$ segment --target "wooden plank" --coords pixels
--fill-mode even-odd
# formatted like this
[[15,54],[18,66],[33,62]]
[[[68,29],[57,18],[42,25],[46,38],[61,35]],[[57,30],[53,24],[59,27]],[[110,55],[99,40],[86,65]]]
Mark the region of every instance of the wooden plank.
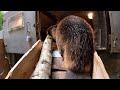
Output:
[[10,69],[10,67],[9,62],[7,58],[5,58],[5,50],[4,43],[3,39],[0,39],[0,79],[4,79],[8,73]]
[[0,68],[1,70],[0,75],[0,79],[4,79],[7,75],[10,70],[10,66],[7,58],[6,57],[2,63],[0,63]]
[[34,70],[37,62],[38,62],[40,54],[40,52],[42,47],[42,43],[39,39],[31,48],[31,49],[26,52],[20,59],[13,67],[9,72],[5,79],[29,79],[29,78]]
[[0,39],[0,60],[5,58],[5,50],[4,43],[3,39]]
[[66,71],[53,71],[52,74],[52,79],[64,79],[65,75],[66,75]]
[[52,52],[51,54],[52,50],[52,47],[51,49],[52,43],[52,37],[48,35],[47,36],[43,44],[43,47],[41,53],[40,58],[34,71],[30,78],[31,79],[49,79],[51,74],[52,59]]
[[101,59],[98,55],[96,51],[94,54],[94,60],[93,73],[93,77],[91,78],[96,79],[109,79],[109,76],[107,72]]
[[64,60],[63,62],[62,57],[53,57],[53,60],[52,69],[62,70],[66,70],[64,66]]

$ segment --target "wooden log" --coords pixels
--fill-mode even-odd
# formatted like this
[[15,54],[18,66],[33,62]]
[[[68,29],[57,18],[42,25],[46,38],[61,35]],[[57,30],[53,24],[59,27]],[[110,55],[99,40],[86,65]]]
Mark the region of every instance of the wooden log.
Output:
[[42,43],[39,39],[31,48],[31,49],[28,50],[20,59],[13,67],[9,72],[7,76],[6,75],[5,79],[29,79],[29,78],[34,70],[35,68],[35,66],[39,59],[41,48],[42,50]]
[[64,58],[60,57],[55,57],[51,58],[53,59],[52,69],[61,70],[66,70],[64,66],[64,61],[62,59]]
[[41,53],[40,58],[36,67],[33,73],[30,78],[31,79],[50,79],[51,72],[52,58],[52,48],[51,50],[52,42],[52,37],[48,35],[47,36],[43,44],[43,47]]
[[109,76],[107,72],[101,59],[98,55],[96,51],[94,54],[94,59],[93,72],[93,77],[91,78],[96,79],[109,79]]
[[66,74],[66,71],[53,71],[52,74],[52,79],[64,79]]

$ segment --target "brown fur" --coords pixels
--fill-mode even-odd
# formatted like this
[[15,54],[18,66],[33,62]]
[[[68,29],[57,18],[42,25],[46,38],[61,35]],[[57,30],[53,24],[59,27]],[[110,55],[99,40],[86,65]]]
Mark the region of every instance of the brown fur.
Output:
[[[76,73],[84,72],[86,68],[88,71],[92,69],[93,61],[94,46],[93,45],[93,30],[89,24],[83,19],[80,17],[72,15],[71,15],[69,16],[68,16],[61,20],[55,28],[51,30],[51,34],[56,41],[56,42],[58,49],[63,57],[64,58],[64,62],[66,69]],[[91,67],[87,68],[87,66],[88,66],[91,65]]]

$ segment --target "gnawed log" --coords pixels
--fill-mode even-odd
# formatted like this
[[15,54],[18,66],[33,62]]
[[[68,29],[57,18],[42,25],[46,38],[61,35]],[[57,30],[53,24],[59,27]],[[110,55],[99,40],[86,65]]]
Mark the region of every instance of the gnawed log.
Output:
[[64,58],[60,57],[53,57],[52,60],[53,60],[52,69],[59,70],[66,70],[64,66],[64,61],[62,59]]
[[34,70],[37,62],[38,62],[40,54],[40,52],[42,48],[42,41],[38,40],[31,48],[31,49],[28,50],[20,59],[13,67],[9,72],[5,79],[29,79],[29,78]]
[[91,78],[96,79],[109,79],[109,76],[106,70],[105,69],[104,65],[101,59],[98,55],[96,51],[94,54],[94,59],[93,72],[93,77]]
[[64,79],[66,74],[66,71],[53,71],[52,74],[52,79]]
[[43,47],[41,53],[40,58],[34,71],[30,78],[31,79],[50,79],[51,72],[52,58],[52,48],[51,50],[52,42],[52,37],[48,35],[47,36],[43,44]]

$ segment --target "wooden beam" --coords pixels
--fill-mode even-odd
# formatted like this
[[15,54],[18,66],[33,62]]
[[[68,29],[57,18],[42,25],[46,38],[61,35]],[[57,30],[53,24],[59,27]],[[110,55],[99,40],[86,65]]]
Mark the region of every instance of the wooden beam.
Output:
[[57,21],[56,16],[55,16],[51,13],[47,11],[40,11],[49,18],[54,22],[56,23]]
[[39,59],[40,53],[42,47],[42,43],[39,39],[31,48],[31,49],[28,50],[20,59],[13,67],[9,72],[5,79],[29,79],[29,78],[34,70],[35,68],[35,66]]

